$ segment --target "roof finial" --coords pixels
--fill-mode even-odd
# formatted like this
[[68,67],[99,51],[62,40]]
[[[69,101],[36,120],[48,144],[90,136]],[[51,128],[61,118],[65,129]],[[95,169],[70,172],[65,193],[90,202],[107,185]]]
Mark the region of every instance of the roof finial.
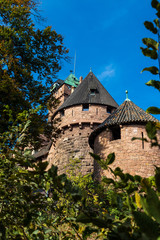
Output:
[[125,91],[126,95],[126,99],[128,99],[128,90]]
[[126,101],[130,101],[130,99],[128,97],[128,90],[125,91],[126,95]]
[[90,72],[92,72],[92,68],[90,66]]

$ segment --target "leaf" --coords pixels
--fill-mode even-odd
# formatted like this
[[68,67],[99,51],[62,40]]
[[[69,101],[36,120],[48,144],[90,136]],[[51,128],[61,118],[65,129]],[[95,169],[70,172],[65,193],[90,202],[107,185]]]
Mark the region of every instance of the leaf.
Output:
[[[142,138],[136,137],[132,137],[131,141],[138,140],[142,140]],[[147,142],[149,141],[145,138],[143,138],[143,141]]]
[[92,223],[100,228],[106,228],[108,224],[107,220],[106,220],[99,218],[92,218],[91,221]]
[[91,221],[90,217],[87,216],[83,213],[82,213],[77,217],[76,222],[87,223],[91,222]]
[[156,186],[158,191],[160,192],[160,167],[154,166],[156,167],[155,180]]
[[106,183],[107,184],[113,183],[114,185],[114,180],[110,178],[104,177],[103,176],[102,182]]
[[151,2],[151,6],[156,9],[157,9],[157,7],[159,3],[157,0],[152,0]]
[[138,208],[142,208],[141,199],[141,197],[139,193],[135,192],[135,200]]
[[122,170],[118,167],[113,171],[113,172],[115,176],[118,176],[122,179],[120,180],[124,180],[125,179],[125,175]]
[[154,50],[158,50],[158,44],[159,46],[158,42],[151,38],[143,38],[142,41],[148,48],[152,48]]
[[147,192],[146,190],[147,195],[146,198],[142,197],[141,198],[141,202],[144,209],[146,213],[152,217],[154,217],[155,220],[159,223],[160,223],[160,201],[157,194],[156,193],[151,187],[147,187]]
[[156,107],[149,107],[146,111],[147,113],[156,114],[160,114],[160,108]]
[[37,165],[39,167],[40,171],[43,171],[41,172],[45,171],[48,165],[48,162],[46,161],[43,162],[39,161]]
[[142,179],[142,177],[138,175],[135,175],[134,178],[136,181],[140,183]]
[[145,71],[148,71],[155,75],[157,75],[159,72],[158,68],[154,66],[150,67],[147,67],[142,70],[141,73]]
[[155,25],[156,23],[157,28],[159,28],[159,19],[158,18],[154,20]]
[[135,220],[141,231],[147,235],[147,236],[153,240],[156,240],[159,234],[158,235],[159,229],[158,224],[154,221],[148,216],[144,213],[142,212],[134,211],[133,214]]
[[98,161],[101,160],[100,156],[90,152],[89,154],[96,160]]
[[151,86],[155,88],[160,91],[160,81],[155,80],[151,80],[146,83],[147,86]]
[[157,28],[155,28],[153,23],[148,21],[145,21],[144,24],[146,28],[152,32],[152,33],[157,34],[158,30],[157,32]]
[[157,51],[155,50],[150,50],[149,48],[145,48],[141,47],[142,53],[146,56],[151,58],[152,59],[157,59],[158,57]]
[[113,163],[115,159],[115,154],[114,153],[110,153],[107,157],[106,161],[107,165],[109,165]]
[[39,230],[35,230],[32,234],[37,235],[39,232]]
[[146,128],[145,126],[147,134],[150,139],[156,139],[156,132],[157,134],[156,125],[154,123],[150,122],[149,121],[146,125]]

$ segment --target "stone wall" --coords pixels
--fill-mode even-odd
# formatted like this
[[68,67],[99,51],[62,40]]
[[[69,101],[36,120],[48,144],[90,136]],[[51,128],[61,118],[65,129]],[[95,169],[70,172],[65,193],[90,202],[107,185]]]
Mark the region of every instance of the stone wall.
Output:
[[47,160],[51,166],[51,164],[58,166],[59,172],[60,174],[66,172],[66,168],[69,164],[71,159],[80,159],[81,163],[81,167],[80,171],[84,174],[94,171],[93,170],[94,165],[92,157],[88,154],[92,151],[88,143],[88,138],[92,131],[102,122],[110,115],[107,113],[106,106],[90,105],[88,111],[83,111],[82,106],[83,105],[75,106],[65,109],[63,116],[60,112],[56,116],[61,118],[61,122],[59,124],[59,128],[61,129],[61,133],[56,140],[55,144],[51,148]]
[[83,111],[83,106],[81,105],[70,107],[64,110],[63,117],[60,111],[57,115],[57,117],[61,118],[61,123],[60,125],[62,128],[68,125],[77,124],[75,123],[82,124],[80,123],[90,122],[91,124],[96,122],[97,123],[101,123],[111,114],[107,113],[107,107],[102,105],[91,105],[90,103],[89,108],[89,110],[87,111]]
[[58,100],[58,104],[55,105],[57,106],[52,109],[51,110],[48,115],[48,119],[50,122],[50,120],[53,115],[57,110],[64,102],[71,94],[72,89],[71,86],[67,85],[68,84],[64,84],[54,93],[52,93],[54,97],[54,98]]
[[[114,152],[116,157],[115,162],[110,166],[114,169],[118,167],[122,168],[126,172],[132,174],[136,174],[140,175],[144,177],[148,177],[154,174],[154,169],[155,169],[154,165],[160,166],[160,149],[156,147],[151,148],[149,142],[142,142],[142,140],[130,140],[134,137],[142,138],[142,132],[144,138],[148,138],[145,130],[145,126],[141,125],[125,125],[121,127],[121,139],[113,140],[112,142],[112,134],[111,130],[107,129],[100,133],[96,138],[94,144],[94,152],[100,155],[103,159],[107,158],[108,153]],[[100,173],[111,177],[110,173],[106,171],[102,171],[95,162],[94,170],[97,174],[97,177],[99,177]]]

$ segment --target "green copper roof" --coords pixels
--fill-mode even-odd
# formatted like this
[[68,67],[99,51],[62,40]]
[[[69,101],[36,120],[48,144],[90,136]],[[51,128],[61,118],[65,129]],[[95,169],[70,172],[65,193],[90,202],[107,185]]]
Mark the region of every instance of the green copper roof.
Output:
[[71,73],[65,80],[64,83],[65,83],[74,87],[77,87],[79,85],[79,81],[75,76],[75,75]]

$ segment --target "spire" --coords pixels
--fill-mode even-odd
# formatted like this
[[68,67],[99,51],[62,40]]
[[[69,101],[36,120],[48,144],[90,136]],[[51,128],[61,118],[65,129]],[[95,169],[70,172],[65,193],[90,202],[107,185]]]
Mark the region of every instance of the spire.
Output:
[[90,67],[90,72],[92,72],[92,67]]
[[126,93],[126,97],[125,101],[130,101],[130,99],[128,97],[128,90],[126,90],[125,93]]

